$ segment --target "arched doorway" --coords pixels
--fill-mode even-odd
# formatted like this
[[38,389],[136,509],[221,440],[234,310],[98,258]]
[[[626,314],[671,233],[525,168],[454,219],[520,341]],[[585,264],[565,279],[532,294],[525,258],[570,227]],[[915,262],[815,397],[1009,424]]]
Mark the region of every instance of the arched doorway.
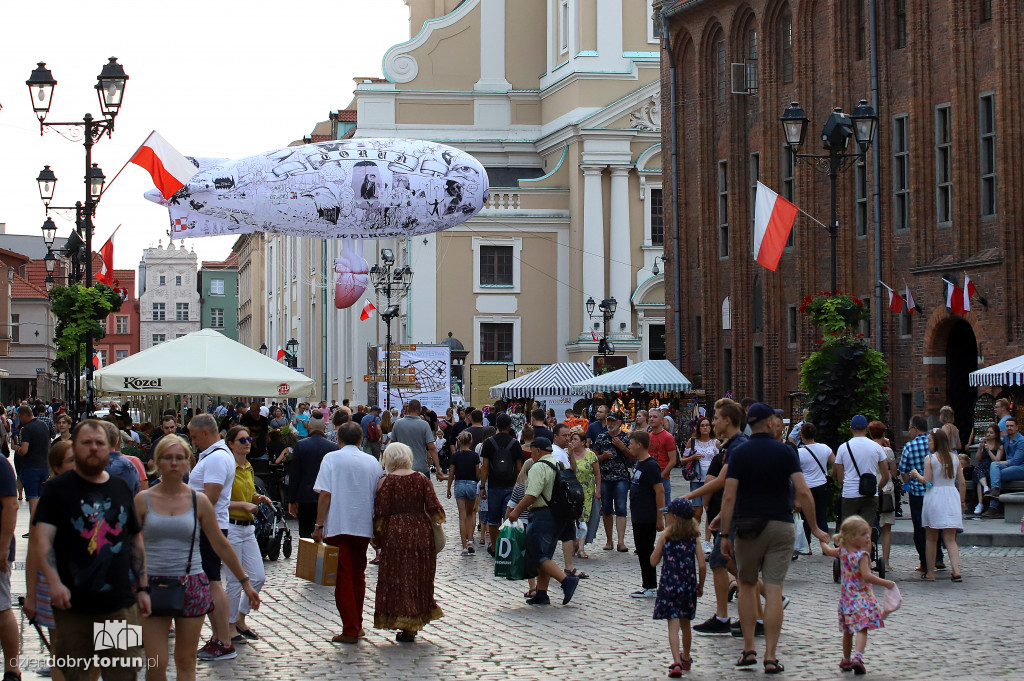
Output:
[[970,435],[973,422],[973,409],[977,394],[977,389],[969,385],[969,374],[978,369],[978,350],[976,337],[972,327],[967,321],[961,319],[955,322],[949,330],[946,345],[946,370],[947,376],[946,403],[953,408],[955,415],[955,424],[959,429],[964,445]]

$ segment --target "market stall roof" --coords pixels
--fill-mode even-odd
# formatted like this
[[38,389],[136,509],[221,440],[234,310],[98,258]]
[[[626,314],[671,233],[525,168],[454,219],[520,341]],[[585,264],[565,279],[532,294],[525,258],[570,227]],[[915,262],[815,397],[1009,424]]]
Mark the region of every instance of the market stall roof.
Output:
[[1024,355],[969,373],[969,382],[970,386],[1024,386]]
[[576,362],[552,364],[528,374],[494,386],[489,389],[489,396],[493,398],[512,399],[545,396],[571,395],[573,385],[592,376],[592,371],[586,363]]
[[215,396],[288,397],[304,397],[313,395],[316,387],[312,379],[211,329],[203,329],[155,346],[102,368],[94,373],[97,390],[109,393],[132,394],[202,394]]
[[593,377],[575,384],[572,389],[574,394],[583,394],[617,392],[627,391],[633,383],[642,384],[646,392],[689,392],[692,387],[691,383],[669,360],[647,360],[609,373]]

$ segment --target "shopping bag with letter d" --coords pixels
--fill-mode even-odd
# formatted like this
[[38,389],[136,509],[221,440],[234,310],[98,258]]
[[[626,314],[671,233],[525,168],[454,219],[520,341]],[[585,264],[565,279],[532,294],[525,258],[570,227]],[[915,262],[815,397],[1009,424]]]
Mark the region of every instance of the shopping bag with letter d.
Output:
[[524,522],[517,520],[514,524],[506,520],[500,525],[495,553],[495,562],[494,573],[495,577],[503,577],[509,580],[519,580],[524,579],[524,570],[526,539]]

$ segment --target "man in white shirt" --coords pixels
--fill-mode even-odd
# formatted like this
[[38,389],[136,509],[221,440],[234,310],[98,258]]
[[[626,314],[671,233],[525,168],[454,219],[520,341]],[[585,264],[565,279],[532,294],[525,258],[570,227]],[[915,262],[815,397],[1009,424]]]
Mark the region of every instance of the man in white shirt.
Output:
[[[874,526],[878,509],[877,495],[890,478],[888,466],[879,466],[887,459],[881,446],[867,437],[868,422],[865,416],[858,414],[853,417],[850,425],[853,436],[850,440],[839,446],[833,469],[835,477],[842,485],[841,521],[852,515],[858,515],[865,519],[870,526]],[[861,475],[873,474],[876,484],[871,495],[862,495],[859,489]]]
[[328,453],[323,459],[313,488],[318,494],[317,518],[312,535],[315,542],[323,541],[338,548],[338,564],[335,591],[336,606],[342,619],[343,628],[342,633],[333,637],[331,642],[353,644],[365,633],[362,628],[362,618],[365,584],[366,550],[373,533],[374,503],[378,482],[383,473],[379,462],[360,448],[363,434],[360,425],[351,421],[343,424],[338,430],[338,442],[343,446],[341,450]]
[[570,436],[570,428],[564,423],[557,424],[552,432],[553,436],[552,443],[552,458],[575,471],[576,468],[574,460],[570,459],[566,450],[569,444]]
[[[203,493],[208,497],[214,508],[219,528],[226,538],[229,525],[229,507],[236,466],[234,456],[220,437],[217,423],[214,417],[208,414],[198,414],[191,419],[188,426],[189,437],[199,450],[198,462],[190,473],[188,485],[198,493]],[[232,634],[229,630],[230,606],[221,578],[221,562],[205,534],[200,532],[200,552],[203,569],[207,576],[214,609],[209,616],[213,634],[211,640],[200,649],[198,656],[200,660],[209,661],[232,659],[237,656],[231,641]]]

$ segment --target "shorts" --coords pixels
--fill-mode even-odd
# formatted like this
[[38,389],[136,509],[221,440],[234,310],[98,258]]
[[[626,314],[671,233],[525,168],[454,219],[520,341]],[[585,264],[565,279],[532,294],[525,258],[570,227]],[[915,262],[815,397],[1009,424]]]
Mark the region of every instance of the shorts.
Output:
[[[697,481],[689,481],[689,490],[693,492],[701,487],[706,483]],[[703,497],[699,497],[694,497],[691,501],[693,507],[703,507]],[[666,503],[670,500],[666,499]]]
[[488,487],[488,501],[487,524],[493,526],[497,526],[501,524],[504,518],[508,502],[511,497],[514,487]]
[[709,554],[707,562],[710,569],[727,568],[728,564],[728,560],[721,554],[721,536],[720,532],[715,532],[713,546],[711,553]]
[[[546,507],[531,510],[530,521],[526,529],[526,555],[524,577],[536,577],[540,565],[547,560],[552,560],[559,541],[564,529],[563,524],[556,520],[548,509]],[[572,523],[567,524],[572,530]]]
[[[209,582],[217,582],[221,581],[221,573],[222,563],[221,559],[214,550],[207,538],[205,532],[200,531],[200,546],[201,562],[203,570]],[[227,538],[227,529],[221,529],[222,534]]]
[[607,516],[615,515],[624,519],[627,515],[628,495],[630,480],[608,480],[602,479],[601,484],[601,503],[602,515]]
[[453,485],[454,491],[454,498],[458,500],[475,500],[477,497],[477,482],[472,480],[456,480]]
[[874,527],[877,516],[878,502],[878,496],[865,496],[863,497],[841,498],[841,518],[840,523],[847,518],[853,515],[858,515],[864,519],[870,527]]
[[782,585],[788,572],[792,559],[795,536],[795,528],[792,522],[769,520],[759,535],[751,539],[734,538],[734,544],[737,572],[737,578],[741,581],[750,583],[757,582],[759,573],[765,584]]
[[10,579],[13,566],[9,561],[7,571],[0,573],[0,612],[8,610],[12,608]]
[[21,479],[26,499],[33,499],[40,497],[41,485],[48,477],[48,468],[23,467],[21,471]]
[[[207,575],[203,573],[188,575],[185,584],[185,589],[183,617],[203,617],[214,609],[209,587],[209,581]],[[151,575],[147,577],[151,583],[158,580],[179,580],[181,576],[169,577]]]
[[[142,660],[143,656],[141,635],[138,631],[139,617],[137,604],[130,607],[107,612],[88,612],[77,610],[54,610],[54,616],[58,635],[53,645],[53,657],[59,670],[67,668],[67,661],[88,658],[90,669],[95,658],[115,658],[105,664],[100,662],[104,680],[135,680],[140,667],[120,666],[122,662]],[[83,678],[79,666],[75,678]]]

